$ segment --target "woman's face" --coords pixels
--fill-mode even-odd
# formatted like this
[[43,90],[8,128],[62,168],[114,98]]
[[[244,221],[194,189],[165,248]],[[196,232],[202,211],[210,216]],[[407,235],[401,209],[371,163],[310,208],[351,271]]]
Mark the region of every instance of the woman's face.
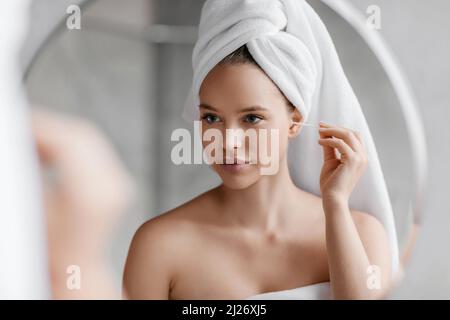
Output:
[[[210,152],[217,158],[223,160],[212,164],[212,168],[218,173],[225,185],[233,189],[241,189],[246,188],[258,181],[261,177],[264,169],[269,173],[268,167],[278,168],[285,157],[287,149],[288,139],[296,135],[299,127],[291,123],[302,121],[299,111],[292,111],[286,99],[278,88],[266,74],[258,66],[248,63],[243,64],[220,64],[213,68],[204,80],[200,89],[200,112],[202,137],[209,128],[219,130],[224,141],[220,143],[221,153]],[[202,138],[204,151],[212,141],[206,141]],[[231,139],[230,133],[237,134]]]

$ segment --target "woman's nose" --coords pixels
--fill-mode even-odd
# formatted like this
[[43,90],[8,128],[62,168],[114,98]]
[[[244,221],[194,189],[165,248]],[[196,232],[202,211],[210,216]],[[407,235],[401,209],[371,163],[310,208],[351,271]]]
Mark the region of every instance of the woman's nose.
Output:
[[230,151],[235,149],[239,149],[243,147],[244,141],[243,140],[245,135],[244,134],[244,130],[240,128],[236,127],[226,128],[224,137],[225,139],[225,148]]

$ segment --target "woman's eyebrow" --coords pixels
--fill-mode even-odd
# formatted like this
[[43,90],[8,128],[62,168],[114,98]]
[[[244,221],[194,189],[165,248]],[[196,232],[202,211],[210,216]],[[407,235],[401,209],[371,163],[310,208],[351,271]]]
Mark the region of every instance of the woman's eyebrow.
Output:
[[199,108],[206,109],[214,111],[218,112],[216,111],[218,110],[213,107],[209,105],[202,103],[199,105]]
[[[249,112],[260,111],[267,111],[269,110],[259,105],[254,105],[256,106],[252,106],[244,108],[240,110],[239,109],[239,113]],[[207,104],[201,103],[199,106],[199,108],[210,110],[218,112],[219,111],[215,108]]]
[[269,110],[261,106],[257,105],[249,107],[239,110],[241,111],[238,112],[242,113],[246,112],[259,111],[267,111]]

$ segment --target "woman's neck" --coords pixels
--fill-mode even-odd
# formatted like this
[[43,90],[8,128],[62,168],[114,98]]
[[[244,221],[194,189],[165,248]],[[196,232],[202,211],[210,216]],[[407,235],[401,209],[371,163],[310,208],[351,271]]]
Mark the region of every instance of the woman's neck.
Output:
[[268,233],[272,233],[286,222],[288,215],[292,214],[292,203],[303,201],[299,197],[301,190],[296,187],[291,178],[288,169],[287,160],[283,160],[276,175],[262,176],[256,183],[245,189],[235,190],[228,188],[224,185],[219,187],[221,198],[225,206],[225,214],[235,223],[244,227],[258,229]]

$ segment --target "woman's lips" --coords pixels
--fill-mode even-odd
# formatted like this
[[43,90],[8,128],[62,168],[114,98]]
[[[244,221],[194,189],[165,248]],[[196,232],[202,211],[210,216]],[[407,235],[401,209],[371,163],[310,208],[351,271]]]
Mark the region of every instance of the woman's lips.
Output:
[[223,164],[219,165],[222,166],[220,167],[229,172],[230,172],[234,173],[239,172],[250,166],[249,164],[245,163],[241,164],[237,163],[235,164]]
[[239,159],[228,159],[224,160],[223,164],[220,164],[221,168],[222,168],[227,171],[234,173],[239,172],[250,166],[250,165],[249,161],[247,161]]

